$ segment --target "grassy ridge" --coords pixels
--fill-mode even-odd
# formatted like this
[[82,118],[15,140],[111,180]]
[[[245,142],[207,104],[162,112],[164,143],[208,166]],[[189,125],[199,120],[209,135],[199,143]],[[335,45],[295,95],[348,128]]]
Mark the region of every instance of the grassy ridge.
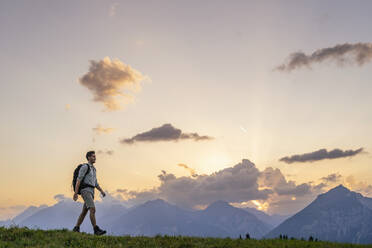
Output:
[[33,230],[26,228],[13,227],[9,228],[0,227],[0,247],[46,247],[50,248],[63,247],[84,247],[88,248],[97,247],[119,247],[142,248],[146,247],[157,248],[190,248],[194,247],[203,248],[226,248],[230,247],[235,248],[286,248],[341,248],[372,247],[372,245],[357,245],[326,242],[312,242],[297,240],[282,240],[278,239],[260,240],[245,240],[225,238],[201,238],[195,237],[173,236],[139,237],[121,236],[95,236],[91,234],[81,233],[75,233],[66,229],[58,230]]

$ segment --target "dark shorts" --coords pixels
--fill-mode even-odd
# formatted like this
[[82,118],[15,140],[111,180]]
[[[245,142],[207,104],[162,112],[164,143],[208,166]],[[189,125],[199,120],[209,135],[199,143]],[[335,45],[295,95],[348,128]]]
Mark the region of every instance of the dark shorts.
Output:
[[87,191],[81,191],[81,195],[84,201],[84,205],[83,207],[88,209],[92,207],[93,208],[95,208],[94,201],[94,197],[92,193]]

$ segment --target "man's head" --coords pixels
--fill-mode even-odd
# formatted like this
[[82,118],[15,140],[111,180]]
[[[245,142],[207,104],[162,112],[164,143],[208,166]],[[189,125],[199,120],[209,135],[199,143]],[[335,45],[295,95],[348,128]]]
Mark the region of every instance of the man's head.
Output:
[[89,151],[88,153],[87,151],[86,157],[89,163],[93,164],[93,162],[94,164],[96,160],[95,151]]

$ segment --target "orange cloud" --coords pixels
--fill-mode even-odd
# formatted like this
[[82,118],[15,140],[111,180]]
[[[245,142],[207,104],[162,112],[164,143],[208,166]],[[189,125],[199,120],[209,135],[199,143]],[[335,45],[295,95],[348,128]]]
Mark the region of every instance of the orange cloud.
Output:
[[192,177],[197,177],[198,175],[194,169],[190,168],[185,164],[180,163],[180,164],[177,165],[181,167],[182,167],[188,170],[190,173]]
[[108,56],[102,60],[98,61],[91,60],[91,65],[88,72],[79,79],[80,84],[89,89],[94,96],[93,101],[99,102],[103,103],[106,111],[115,111],[123,108],[123,104],[127,104],[133,101],[134,97],[132,94],[140,91],[141,87],[140,82],[146,80],[150,79],[146,76],[142,75],[140,72],[125,64],[118,59],[111,60]]
[[99,135],[102,134],[108,134],[112,132],[113,132],[114,128],[105,128],[100,125],[97,125],[97,127],[91,129],[95,132],[95,133]]

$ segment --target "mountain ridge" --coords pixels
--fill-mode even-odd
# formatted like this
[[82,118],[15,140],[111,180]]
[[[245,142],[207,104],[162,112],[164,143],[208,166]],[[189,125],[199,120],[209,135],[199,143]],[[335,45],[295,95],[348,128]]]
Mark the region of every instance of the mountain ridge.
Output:
[[286,220],[263,237],[270,238],[276,237],[282,234],[297,238],[312,236],[322,240],[356,243],[372,243],[372,229],[370,223],[372,223],[372,209],[366,206],[362,201],[369,201],[370,198],[365,198],[359,193],[351,191],[341,184],[325,193],[321,194],[312,202],[302,210]]

